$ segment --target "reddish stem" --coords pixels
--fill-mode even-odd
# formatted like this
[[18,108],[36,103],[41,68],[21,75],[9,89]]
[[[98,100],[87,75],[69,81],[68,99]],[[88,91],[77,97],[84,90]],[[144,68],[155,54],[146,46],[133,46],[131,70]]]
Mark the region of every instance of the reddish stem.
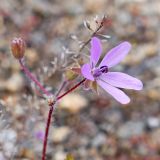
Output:
[[[84,79],[70,89],[63,94],[58,97],[57,97],[56,101],[50,106],[50,110],[49,110],[47,122],[45,131],[45,135],[43,143],[42,158],[42,160],[45,160],[47,145],[48,136],[51,120],[52,114],[54,110],[54,106],[57,100],[59,100],[64,97],[64,96],[68,94],[74,90],[82,84],[86,79]],[[60,90],[62,89],[62,87],[66,84],[63,84]],[[57,92],[60,93],[60,92],[61,91]],[[58,94],[56,95],[58,96]]]
[[70,89],[58,97],[57,96],[57,100],[59,100],[69,93],[73,91],[74,90],[83,83],[86,79],[85,77],[84,79]]
[[51,107],[50,105],[50,109],[48,115],[47,123],[45,133],[45,135],[43,143],[42,157],[42,160],[45,160],[47,145],[48,136],[50,125],[51,119],[54,108],[54,106],[55,102]]
[[[58,100],[59,100],[77,88],[87,79],[84,79],[70,89],[64,93],[62,95],[58,96],[59,95],[61,91],[64,87],[66,83],[66,81],[63,82],[62,85],[56,95],[56,99],[50,107],[49,111],[48,116],[45,132],[45,135],[43,143],[42,158],[42,160],[45,160],[46,159],[45,155],[46,156],[47,143],[48,139],[48,135],[50,127],[51,120],[52,114],[54,110],[54,106],[57,101]],[[44,94],[48,96],[52,95],[51,93],[46,90],[36,78],[35,76],[31,74],[31,73],[25,65],[23,63],[21,58],[19,61],[19,62],[21,66],[22,69],[28,78],[34,82],[40,89]]]
[[22,61],[22,59],[20,59],[19,62],[23,71],[25,72],[26,76],[34,82],[35,82],[35,83],[45,95],[49,96],[52,95],[52,94],[47,91],[36,78],[35,76],[31,74],[32,73],[28,70],[27,66],[26,68]]

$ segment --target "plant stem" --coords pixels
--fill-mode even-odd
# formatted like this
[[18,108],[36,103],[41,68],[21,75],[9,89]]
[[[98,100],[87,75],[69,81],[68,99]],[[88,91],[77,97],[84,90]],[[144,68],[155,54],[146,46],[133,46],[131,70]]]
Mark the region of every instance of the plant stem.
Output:
[[[59,96],[60,93],[66,84],[66,81],[63,82],[61,86],[56,95],[56,99],[50,107],[48,115],[46,127],[45,131],[45,135],[43,143],[42,158],[42,160],[45,160],[46,158],[46,151],[47,147],[48,135],[50,127],[51,120],[52,114],[54,110],[55,103],[66,95],[73,91],[74,90],[82,84],[86,79],[84,79],[70,89],[61,95]],[[22,69],[28,78],[34,82],[40,89],[45,95],[50,96],[53,94],[49,92],[41,85],[41,84],[36,78],[28,69],[23,63],[22,59],[20,59],[19,62]]]
[[56,94],[56,97],[58,97],[58,96],[63,89],[67,82],[67,80],[63,81],[59,89]]
[[104,20],[105,20],[105,16],[104,16],[100,24],[95,31],[91,34],[90,38],[86,41],[80,49],[79,51],[80,53],[91,40],[93,36],[94,37],[97,33],[103,26]]
[[48,135],[51,121],[52,114],[54,110],[55,103],[66,95],[68,94],[80,86],[86,79],[84,79],[70,89],[66,91],[66,92],[59,96],[58,96],[61,91],[64,87],[66,83],[66,81],[63,82],[61,86],[56,95],[57,95],[57,98],[56,99],[50,107],[49,114],[48,112],[48,117],[45,131],[45,135],[43,143],[42,158],[42,160],[47,160],[45,159],[46,155],[47,143],[48,139]]
[[69,93],[71,92],[81,85],[86,79],[85,77],[84,79],[70,89],[61,95],[57,97],[57,100],[59,100]]
[[34,82],[40,89],[44,94],[48,96],[53,95],[51,93],[46,90],[36,78],[28,69],[29,68],[25,67],[25,65],[23,63],[22,59],[20,59],[19,62],[22,69],[28,78]]
[[[56,96],[56,100],[50,105],[50,107],[48,115],[46,127],[45,131],[45,135],[43,143],[42,158],[42,160],[45,160],[46,158],[47,143],[48,139],[48,135],[50,127],[51,120],[53,111],[54,111],[54,107],[57,101],[59,100],[77,88],[87,79],[84,79],[82,80],[77,84],[70,89],[66,91],[66,92],[59,96],[60,93],[66,84],[67,82],[68,81],[64,81],[61,86],[57,92]],[[22,69],[28,78],[34,82],[40,89],[45,95],[50,96],[53,94],[49,92],[41,85],[41,84],[36,78],[28,69],[23,63],[22,59],[20,59],[19,62]]]
[[46,154],[47,144],[48,136],[50,125],[52,115],[54,108],[55,102],[54,104],[50,106],[50,109],[48,115],[47,123],[45,131],[45,135],[43,143],[42,157],[42,160],[45,160]]

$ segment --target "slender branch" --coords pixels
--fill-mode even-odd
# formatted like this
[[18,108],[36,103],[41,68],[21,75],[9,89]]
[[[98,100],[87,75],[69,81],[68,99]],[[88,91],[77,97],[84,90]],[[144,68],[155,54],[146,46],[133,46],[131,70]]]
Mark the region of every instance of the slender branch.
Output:
[[91,40],[93,36],[94,37],[97,33],[103,26],[104,25],[104,21],[106,17],[104,16],[100,24],[95,31],[94,31],[90,37],[83,45],[80,49],[79,52],[81,52],[84,48],[87,44],[88,46],[88,44]]
[[45,135],[43,143],[42,157],[42,160],[45,160],[47,146],[48,136],[50,126],[52,114],[54,110],[54,107],[55,103],[51,105],[50,108],[48,115],[47,123],[45,131]]
[[58,97],[57,96],[57,100],[59,100],[69,93],[76,89],[78,87],[83,83],[85,82],[86,78],[84,78],[84,79],[70,89]]
[[44,94],[48,96],[52,95],[52,93],[48,92],[41,84],[36,78],[28,69],[27,66],[26,68],[22,61],[22,59],[20,59],[19,62],[21,66],[22,69],[28,78],[32,80],[40,89]]
[[[61,95],[59,96],[60,93],[64,87],[66,85],[67,81],[64,81],[59,89],[56,94],[55,100],[51,101],[53,103],[48,103],[50,107],[48,114],[47,122],[46,126],[44,139],[43,143],[42,156],[42,160],[46,160],[46,155],[47,145],[48,137],[50,126],[52,116],[53,110],[54,112],[56,102],[61,99],[68,94],[80,86],[86,79],[81,80],[78,84],[77,84],[67,91]],[[48,100],[50,96],[53,96],[53,94],[47,91],[37,79],[28,69],[24,64],[21,58],[19,57],[18,57],[20,65],[23,71],[28,78],[35,83],[46,96],[48,96]],[[15,47],[14,50],[15,52]]]
[[[64,81],[61,86],[56,95],[56,100],[54,101],[53,102],[50,106],[49,113],[48,112],[48,117],[45,131],[45,135],[43,143],[42,158],[42,160],[45,160],[46,158],[47,143],[48,141],[48,135],[50,127],[51,120],[52,114],[54,110],[55,103],[66,95],[73,91],[74,90],[83,83],[86,79],[84,79],[70,89],[63,94],[59,96],[60,93],[66,84],[67,81]],[[22,69],[28,78],[34,82],[40,89],[44,94],[48,96],[52,95],[51,93],[46,90],[36,78],[35,76],[31,74],[31,73],[28,69],[23,63],[21,59],[20,58],[19,62],[21,66]]]
[[63,81],[59,89],[56,94],[56,97],[58,97],[58,96],[63,89],[67,82],[67,80]]
[[66,83],[66,81],[63,82],[61,86],[56,95],[57,97],[55,101],[54,101],[50,107],[49,114],[48,112],[48,117],[45,131],[45,135],[43,143],[42,158],[42,160],[47,160],[45,159],[46,157],[46,151],[47,147],[48,135],[50,127],[51,120],[52,114],[54,110],[54,107],[57,101],[58,100],[59,100],[64,97],[64,96],[68,94],[74,90],[82,84],[86,79],[84,79],[70,89],[63,94],[58,97],[58,95],[59,95],[61,91],[64,87]]
[[[43,143],[42,156],[42,160],[45,160],[46,156],[47,144],[48,140],[48,136],[50,127],[51,119],[54,109],[54,108],[56,101],[54,101],[50,106],[50,110],[49,108],[47,123],[46,124],[45,135]],[[56,94],[56,98],[58,96],[64,87],[67,81],[63,81],[59,89]]]

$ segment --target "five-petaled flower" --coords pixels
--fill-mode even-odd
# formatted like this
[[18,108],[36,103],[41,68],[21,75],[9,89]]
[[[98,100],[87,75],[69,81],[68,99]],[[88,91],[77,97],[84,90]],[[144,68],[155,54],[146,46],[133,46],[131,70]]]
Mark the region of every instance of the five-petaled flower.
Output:
[[117,64],[127,55],[131,48],[131,44],[128,42],[123,42],[108,52],[98,66],[97,63],[98,63],[102,50],[101,44],[99,39],[95,37],[93,37],[91,41],[91,47],[90,51],[91,53],[90,59],[90,63],[84,64],[81,69],[81,72],[84,77],[88,80],[93,81],[95,82],[118,101],[123,104],[126,104],[130,102],[130,98],[121,90],[118,88],[124,88],[129,89],[140,90],[144,87],[141,81],[131,76],[124,73],[118,72],[110,72],[109,69]]

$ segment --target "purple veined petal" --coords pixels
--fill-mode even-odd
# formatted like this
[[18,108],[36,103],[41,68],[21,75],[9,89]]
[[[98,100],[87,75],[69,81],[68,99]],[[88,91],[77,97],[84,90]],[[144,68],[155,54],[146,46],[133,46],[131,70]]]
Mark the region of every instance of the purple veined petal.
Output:
[[101,43],[99,39],[95,37],[94,36],[91,40],[91,49],[90,50],[91,54],[90,63],[93,68],[97,63],[99,59],[102,52],[102,48]]
[[124,73],[118,72],[108,72],[108,73],[101,75],[100,79],[101,79],[111,85],[115,87],[121,88],[132,89],[137,90],[141,90],[143,88],[143,84],[140,80],[133,77]]
[[125,56],[127,55],[131,48],[131,44],[128,42],[122,42],[122,43],[110,50],[105,56],[99,66],[108,66],[108,68],[110,68],[114,66],[124,59]]
[[84,64],[81,69],[81,72],[83,76],[89,80],[94,81],[94,78],[92,74],[91,73],[91,69],[90,64]]
[[130,102],[130,98],[122,91],[119,89],[112,86],[101,80],[97,80],[97,83],[107,92],[111,95],[119,102],[122,104],[126,104]]

